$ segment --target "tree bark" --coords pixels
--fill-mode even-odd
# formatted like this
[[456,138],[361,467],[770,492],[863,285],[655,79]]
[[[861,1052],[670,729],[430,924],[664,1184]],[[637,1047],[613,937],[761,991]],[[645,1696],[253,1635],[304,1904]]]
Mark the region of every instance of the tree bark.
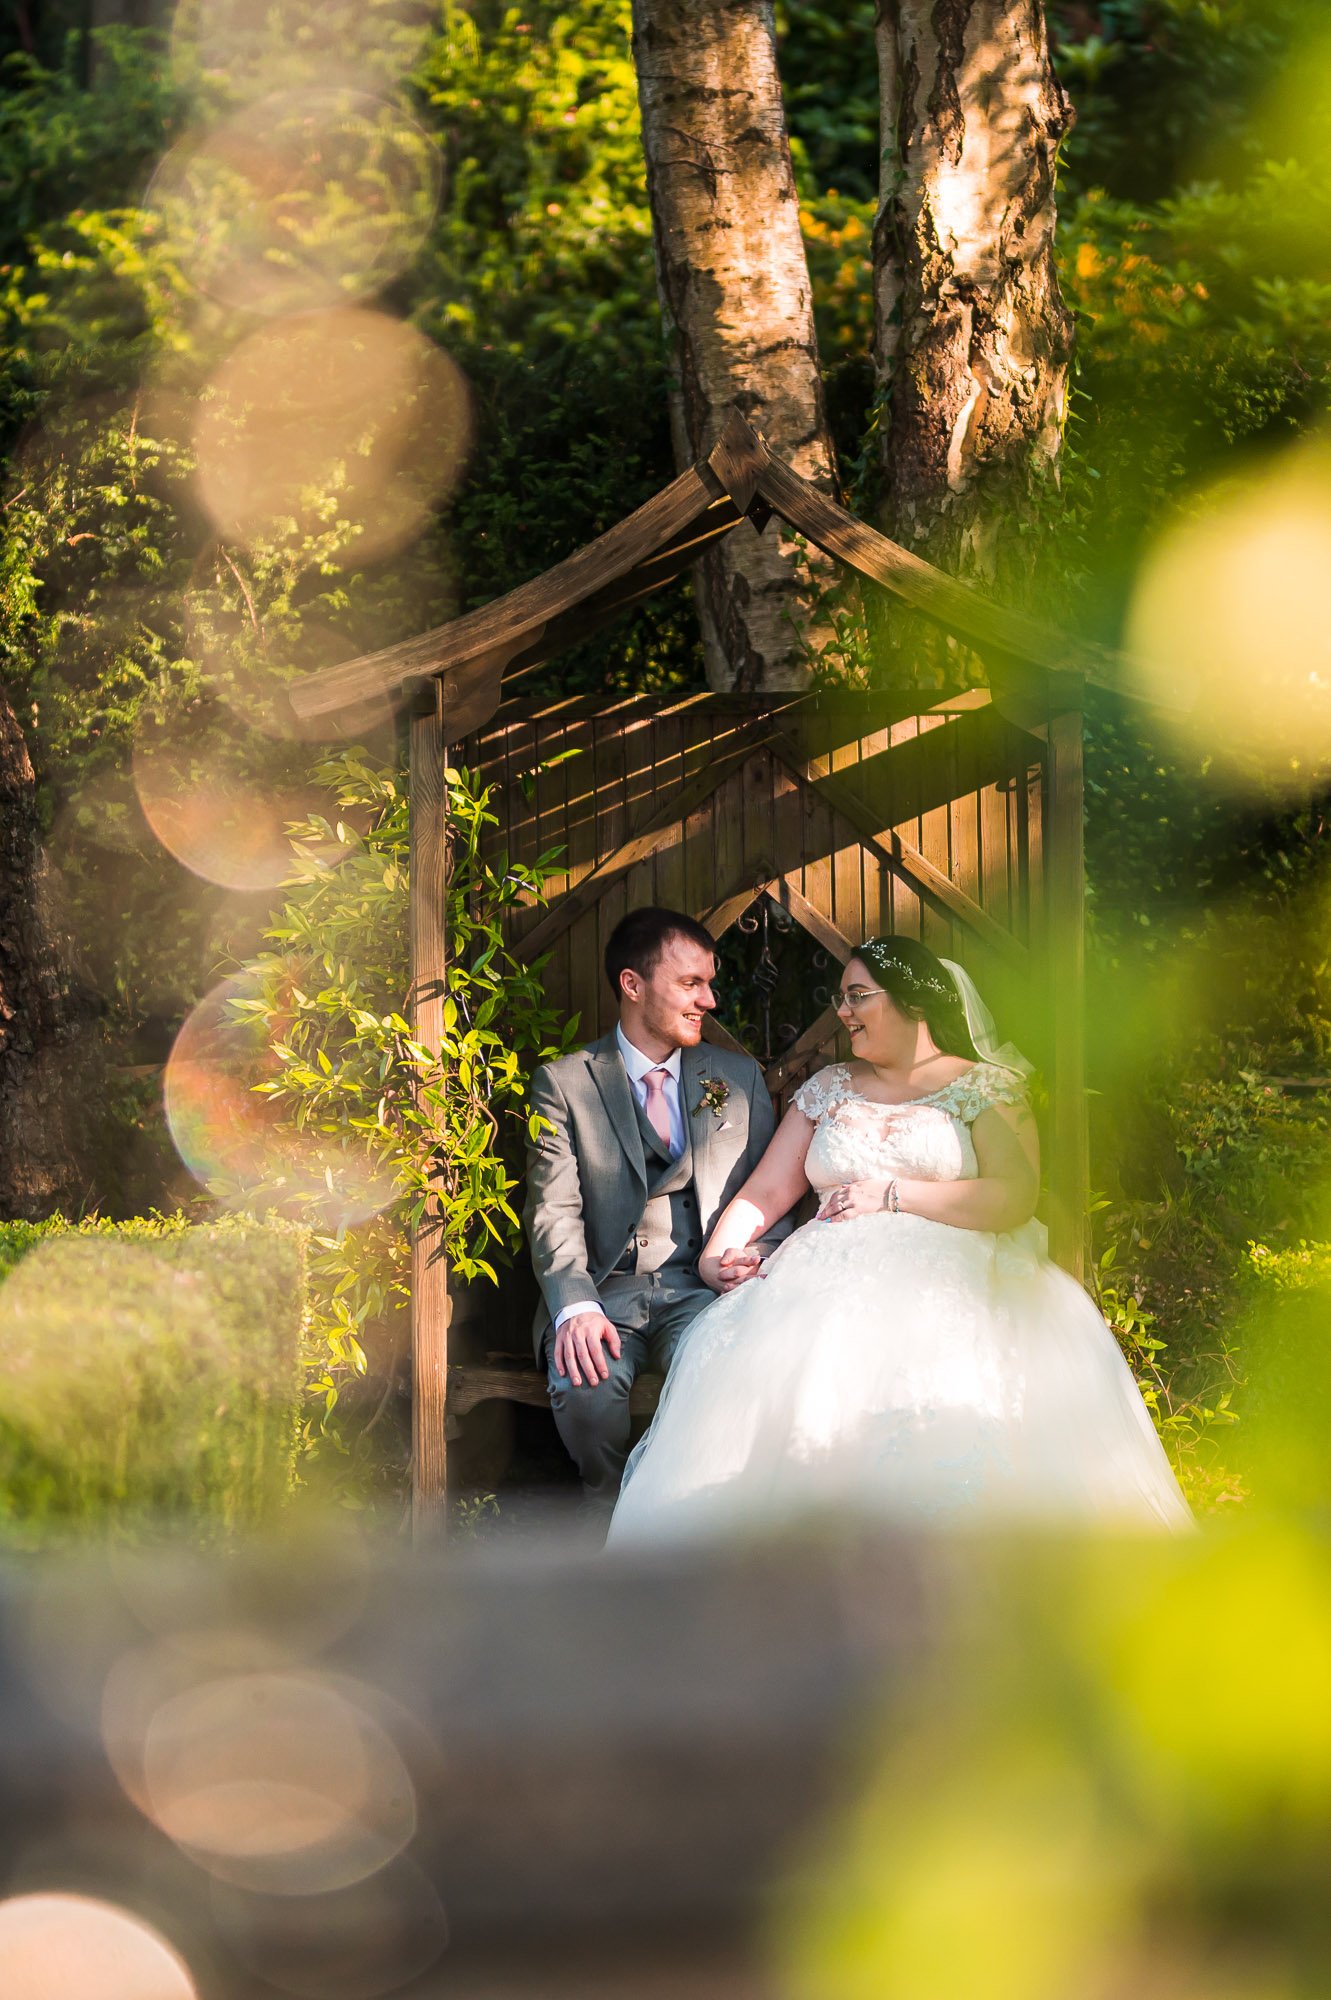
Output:
[[[825,415],[810,286],[778,72],[772,0],[633,0],[634,44],[661,302],[672,349],[671,418],[680,469],[710,451],[730,406],[737,406],[779,455],[831,495],[836,491],[835,457]],[[762,537],[744,524],[710,553],[695,573],[710,685],[717,688],[781,689],[800,686],[808,679],[808,655],[831,635],[823,594],[835,582],[834,567],[815,550],[800,563],[792,539],[773,522]]]
[[[877,26],[882,142],[880,201],[874,238],[875,364],[879,390],[885,533],[951,573],[999,585],[1018,603],[1029,593],[1030,545],[1017,529],[1038,515],[1040,490],[1057,477],[1074,325],[1061,297],[1054,260],[1056,154],[1073,114],[1053,72],[1041,0],[878,0]],[[902,627],[916,645],[922,632],[914,620],[891,620],[899,651]]]
[[71,1143],[70,1111],[76,1095],[69,1076],[74,1022],[43,902],[44,862],[38,834],[35,778],[25,741],[9,703],[0,688],[0,1219],[39,1219],[57,1209],[74,1210],[82,1205],[83,1183]]

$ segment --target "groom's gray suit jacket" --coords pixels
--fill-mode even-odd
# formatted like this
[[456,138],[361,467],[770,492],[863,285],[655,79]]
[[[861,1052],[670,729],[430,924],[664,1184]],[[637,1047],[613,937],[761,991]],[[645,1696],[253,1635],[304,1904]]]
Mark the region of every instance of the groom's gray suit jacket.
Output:
[[[680,1088],[689,1144],[672,1172],[664,1158],[651,1158],[652,1135],[634,1095],[613,1031],[587,1047],[539,1068],[533,1076],[529,1103],[550,1125],[529,1147],[525,1226],[543,1301],[533,1329],[538,1361],[547,1329],[565,1306],[594,1298],[609,1307],[603,1288],[614,1293],[612,1317],[644,1318],[654,1273],[666,1262],[696,1275],[697,1256],[717,1217],[756,1167],[773,1135],[775,1119],[761,1070],[752,1058],[706,1045],[682,1050]],[[641,1227],[649,1210],[654,1220],[664,1213],[677,1241],[664,1245]],[[702,1101],[708,1078],[725,1086],[725,1103],[715,1110]],[[784,1218],[762,1239],[764,1248],[788,1232]]]

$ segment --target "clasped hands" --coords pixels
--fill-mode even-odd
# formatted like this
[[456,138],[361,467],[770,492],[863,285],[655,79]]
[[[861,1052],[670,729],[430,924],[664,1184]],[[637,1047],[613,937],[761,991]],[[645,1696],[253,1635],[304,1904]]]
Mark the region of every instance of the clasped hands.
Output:
[[[557,1330],[554,1348],[554,1363],[576,1386],[609,1378],[603,1347],[617,1360],[622,1352],[621,1336],[611,1321],[598,1311],[574,1315]],[[850,1182],[828,1190],[816,1214],[815,1221],[842,1222],[883,1210],[891,1180]],[[756,1247],[732,1247],[717,1257],[701,1257],[698,1268],[700,1277],[713,1290],[723,1295],[762,1273],[763,1255]]]

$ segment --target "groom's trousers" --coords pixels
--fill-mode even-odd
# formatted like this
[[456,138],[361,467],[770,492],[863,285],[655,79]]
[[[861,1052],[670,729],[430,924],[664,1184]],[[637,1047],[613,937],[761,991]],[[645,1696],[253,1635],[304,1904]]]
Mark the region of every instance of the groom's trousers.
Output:
[[554,1329],[548,1329],[543,1343],[550,1400],[559,1433],[582,1478],[587,1511],[608,1518],[617,1499],[630,1443],[629,1391],[639,1374],[650,1369],[666,1374],[694,1318],[716,1296],[691,1270],[675,1266],[622,1283],[612,1276],[601,1288],[602,1309],[621,1334],[621,1356],[617,1359],[602,1347],[609,1375],[576,1385],[554,1364]]

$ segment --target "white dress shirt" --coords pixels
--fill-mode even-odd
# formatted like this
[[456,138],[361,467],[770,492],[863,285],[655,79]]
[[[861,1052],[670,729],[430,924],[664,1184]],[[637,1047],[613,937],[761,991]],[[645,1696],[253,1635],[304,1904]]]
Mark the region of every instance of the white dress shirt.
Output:
[[[642,1053],[625,1035],[621,1025],[615,1029],[617,1043],[631,1086],[639,1104],[645,1111],[647,1095],[645,1079],[649,1071],[662,1067],[666,1072],[663,1088],[670,1124],[671,1154],[677,1158],[684,1148],[685,1131],[681,1089],[682,1051],[677,1046],[663,1064]],[[563,1308],[554,1321],[555,1331],[568,1319],[578,1314],[602,1311],[598,1300],[575,1301]]]

